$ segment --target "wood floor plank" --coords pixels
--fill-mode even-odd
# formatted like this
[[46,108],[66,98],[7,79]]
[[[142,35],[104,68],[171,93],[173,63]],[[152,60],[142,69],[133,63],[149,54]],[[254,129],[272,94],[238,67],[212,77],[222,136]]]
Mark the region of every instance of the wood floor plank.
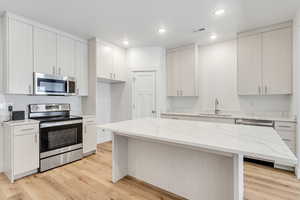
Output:
[[[143,182],[130,177],[126,177],[114,185],[111,180],[112,166],[112,144],[109,142],[97,146],[97,153],[81,160],[43,173],[33,175],[19,180],[12,185],[4,174],[0,174],[0,200],[86,200],[184,200],[184,199]],[[300,181],[296,179],[292,173],[268,167],[246,162],[244,166],[245,178],[245,200],[300,200]]]

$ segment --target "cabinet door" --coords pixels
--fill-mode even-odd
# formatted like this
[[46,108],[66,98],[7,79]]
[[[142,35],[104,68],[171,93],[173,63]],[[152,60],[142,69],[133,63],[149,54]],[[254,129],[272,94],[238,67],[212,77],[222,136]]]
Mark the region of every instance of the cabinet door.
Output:
[[39,152],[38,137],[38,133],[36,132],[26,132],[22,134],[15,134],[14,137],[14,154],[13,152],[14,160],[13,158],[14,164],[14,175],[16,175],[31,171],[36,169],[39,168]]
[[57,58],[57,34],[53,32],[35,27],[34,28],[34,71],[36,72],[48,74],[55,74],[56,72]]
[[7,93],[16,94],[32,94],[33,76],[33,27],[27,24],[20,21],[9,18],[8,25],[8,48],[7,46],[8,54],[8,61],[6,64],[6,68],[8,73],[7,82]]
[[78,41],[76,41],[75,46],[75,75],[77,82],[77,91],[78,95],[83,96],[87,96],[88,94],[88,45],[82,42]]
[[125,50],[121,48],[117,47],[115,47],[114,50],[114,72],[113,79],[121,81],[127,81],[127,69],[125,61]]
[[179,76],[180,72],[179,71],[178,55],[177,51],[173,50],[175,51],[169,51],[167,54],[167,95],[170,96],[176,96],[180,95],[178,93],[180,85],[180,81]]
[[70,76],[74,77],[75,75],[75,65],[74,67],[75,59],[75,41],[72,39],[65,36],[59,36],[58,45],[58,68],[57,66],[58,74],[61,75],[66,76]]
[[261,34],[254,35],[241,37],[238,39],[238,95],[260,95],[262,91],[262,78],[261,55]]
[[180,81],[179,79],[180,87],[180,96],[197,96],[196,82],[196,78],[195,53],[195,49],[193,45],[192,47],[188,47],[183,49],[179,51],[178,60],[180,66],[179,73]]
[[[83,153],[88,153],[96,150],[97,140],[97,134],[96,123],[92,122],[93,123],[85,122],[84,121],[84,125],[83,142]],[[88,119],[87,121],[89,121]],[[93,119],[92,121],[94,121]]]
[[282,29],[263,33],[262,40],[262,47],[263,51],[262,54],[263,68],[262,66],[263,72],[263,79],[264,93],[265,95],[280,94],[292,94],[292,28],[286,28]]
[[97,71],[97,75],[99,78],[112,79],[113,79],[113,74],[114,56],[114,49],[112,46],[105,44],[100,43],[99,45],[98,43],[98,53],[97,58],[99,62],[98,63]]

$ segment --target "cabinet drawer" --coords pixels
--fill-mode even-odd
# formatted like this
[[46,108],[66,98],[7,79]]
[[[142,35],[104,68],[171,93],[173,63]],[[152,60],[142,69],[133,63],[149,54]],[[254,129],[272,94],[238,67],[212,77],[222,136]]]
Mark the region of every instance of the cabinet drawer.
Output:
[[86,124],[96,124],[96,118],[86,118],[88,119],[83,119],[83,123]]
[[39,132],[39,128],[38,124],[34,124],[36,125],[32,125],[16,126],[14,128],[14,134],[17,135],[22,135],[34,132]]
[[296,124],[291,122],[275,122],[275,129],[278,130],[294,131],[296,130]]

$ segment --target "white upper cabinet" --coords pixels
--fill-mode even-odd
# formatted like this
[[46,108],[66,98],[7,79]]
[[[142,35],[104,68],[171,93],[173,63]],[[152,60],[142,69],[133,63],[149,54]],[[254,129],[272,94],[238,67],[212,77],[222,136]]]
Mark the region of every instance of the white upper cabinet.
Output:
[[285,28],[277,30],[273,31],[262,33],[262,41],[263,57],[262,61],[263,65],[263,85],[265,94],[292,94],[292,28]]
[[53,74],[55,75],[57,71],[57,34],[54,32],[49,31],[41,28],[35,27],[34,28],[34,71],[37,72],[47,74]]
[[125,49],[118,47],[102,41],[98,41],[97,44],[97,76],[101,81],[116,82],[123,82],[127,81],[127,69],[125,57],[126,55]]
[[5,43],[4,48],[4,77],[5,89],[6,93],[17,94],[32,94],[33,78],[33,26],[22,21],[10,18],[6,16],[4,19],[4,24],[5,34],[4,39]]
[[269,95],[292,94],[292,29],[290,23],[278,25],[273,28],[269,28],[254,32],[255,33],[244,33],[238,37],[238,95]]
[[262,89],[261,86],[262,81],[261,60],[261,35],[259,34],[254,35],[242,37],[238,39],[238,93],[241,95],[259,95]]
[[98,50],[98,56],[97,54],[98,64],[97,71],[99,79],[100,78],[109,79],[113,79],[114,63],[114,50],[113,46],[109,45],[110,44],[105,44],[101,42],[100,44],[99,42],[97,46]]
[[178,52],[176,51],[169,51],[167,54],[167,88],[168,96],[176,96],[178,95],[178,91],[180,80],[179,82],[180,72],[179,63],[175,61],[178,59]]
[[198,96],[197,77],[196,62],[197,64],[197,57],[196,55],[197,49],[195,45],[191,45],[187,46],[168,50],[167,55],[167,87],[168,91],[167,92],[168,96]]
[[[88,52],[87,41],[52,28],[18,16],[11,13],[6,12],[3,18],[3,33],[2,37],[4,42],[3,56],[3,88],[6,93],[11,94],[33,94],[33,72],[48,74],[68,76],[76,77],[79,73],[75,75],[75,67],[81,70],[78,82],[79,84],[78,88],[79,95],[85,96],[87,95],[88,65]],[[77,41],[83,44],[79,50],[75,49],[75,44]]]
[[125,81],[123,82],[127,81],[127,77],[128,77],[127,73],[128,73],[126,65],[126,53],[124,49],[117,47],[115,47],[114,52],[114,69],[115,77],[114,77],[116,80]]
[[76,41],[75,44],[75,75],[77,82],[77,94],[80,96],[88,96],[88,45],[89,44],[78,41]]
[[74,77],[75,75],[75,41],[72,39],[68,37],[60,35],[58,38],[58,63],[57,67],[58,73],[59,75],[70,76]]

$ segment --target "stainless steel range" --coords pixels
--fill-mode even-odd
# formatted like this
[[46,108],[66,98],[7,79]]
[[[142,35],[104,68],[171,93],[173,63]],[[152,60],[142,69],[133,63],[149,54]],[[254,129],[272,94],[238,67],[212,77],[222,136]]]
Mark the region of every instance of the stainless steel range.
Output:
[[83,157],[82,132],[82,117],[74,116],[70,116],[70,104],[29,104],[29,118],[41,121],[40,122],[40,172],[41,172],[66,164],[80,159]]

